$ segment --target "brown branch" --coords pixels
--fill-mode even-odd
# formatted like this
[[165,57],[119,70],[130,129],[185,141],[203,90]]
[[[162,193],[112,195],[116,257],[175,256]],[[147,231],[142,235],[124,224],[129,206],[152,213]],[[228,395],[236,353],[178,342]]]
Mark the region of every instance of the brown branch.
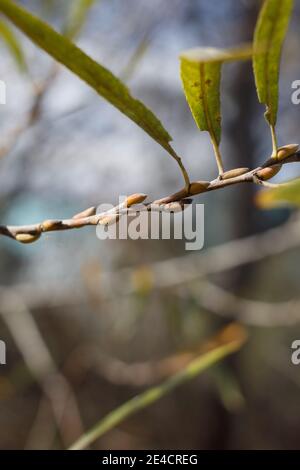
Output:
[[[244,183],[264,184],[265,180],[270,179],[278,173],[283,165],[287,163],[300,161],[300,152],[296,152],[298,145],[291,144],[280,148],[279,151],[285,151],[286,156],[279,161],[274,158],[270,161],[268,166],[263,165],[251,170],[247,168],[237,168],[226,172],[217,178],[211,181],[197,181],[190,183],[176,193],[162,198],[150,203],[146,203],[143,207],[132,212],[135,214],[144,211],[161,211],[176,212],[185,208],[185,204],[190,203],[189,197],[193,197],[202,193],[220,189],[233,185]],[[110,225],[118,222],[122,215],[130,213],[130,208],[135,205],[144,202],[147,196],[141,193],[130,195],[123,203],[122,203],[107,211],[97,214],[96,207],[91,207],[69,219],[48,220],[32,225],[14,226],[0,225],[0,234],[11,238],[23,243],[31,243],[37,241],[43,233],[48,232],[77,229],[88,226],[105,225]]]
[[[154,262],[146,266],[152,279],[149,290],[175,289],[179,286],[185,285],[193,288],[195,282],[203,284],[203,289],[198,289],[198,300],[202,306],[216,314],[227,315],[225,309],[242,322],[249,325],[266,326],[276,325],[287,326],[300,323],[299,304],[297,299],[287,302],[270,303],[244,299],[240,299],[237,303],[231,294],[212,287],[205,282],[208,275],[227,271],[251,263],[255,263],[297,248],[300,244],[300,218],[294,216],[283,225],[249,237],[233,240],[220,245],[209,248],[201,252]],[[138,288],[135,282],[137,267],[125,267],[113,272],[102,272],[93,276],[87,290],[82,288],[75,291],[72,286],[68,287],[59,283],[52,283],[46,286],[34,284],[19,284],[12,289],[13,293],[17,295],[32,309],[71,307],[76,305],[85,306],[87,302],[87,292],[103,302],[119,302],[136,293]],[[214,298],[208,298],[211,293]],[[6,291],[11,289],[5,287]]]
[[40,237],[42,233],[56,231],[75,229],[87,226],[94,226],[99,224],[104,225],[109,225],[117,222],[119,217],[123,214],[128,212],[131,206],[143,202],[147,196],[144,194],[135,194],[126,198],[124,202],[107,211],[97,214],[96,213],[96,207],[91,207],[80,213],[75,215],[71,219],[57,220],[46,220],[40,223],[30,225],[18,226],[0,226],[0,234],[10,237],[22,243],[31,243],[35,241]]
[[74,438],[82,433],[83,428],[79,411],[75,395],[69,382],[65,376],[60,373],[33,317],[28,307],[21,296],[6,288],[0,288],[1,300],[1,306],[0,313],[22,355],[27,366],[33,377],[39,385],[45,397],[50,403],[55,421],[65,445],[68,445]]
[[194,299],[200,307],[205,309],[219,316],[230,319],[234,319],[245,325],[261,327],[265,328],[283,326],[289,327],[300,322],[300,299],[295,299],[278,302],[269,302],[244,298],[236,295],[229,291],[206,280],[200,280],[200,285],[192,286],[189,289]]

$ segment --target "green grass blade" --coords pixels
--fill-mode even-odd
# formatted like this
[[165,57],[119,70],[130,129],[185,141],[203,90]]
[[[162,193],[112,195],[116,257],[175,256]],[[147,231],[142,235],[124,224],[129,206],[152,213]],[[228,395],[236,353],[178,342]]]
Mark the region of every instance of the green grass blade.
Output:
[[159,385],[155,386],[136,396],[111,412],[90,430],[81,437],[71,446],[70,450],[79,450],[87,447],[104,434],[119,424],[133,414],[149,406],[168,394],[177,387],[194,378],[208,368],[239,349],[244,342],[246,337],[245,330],[239,325],[233,324],[225,328],[221,333],[223,339],[215,348],[208,351],[190,362],[184,369],[175,374]]

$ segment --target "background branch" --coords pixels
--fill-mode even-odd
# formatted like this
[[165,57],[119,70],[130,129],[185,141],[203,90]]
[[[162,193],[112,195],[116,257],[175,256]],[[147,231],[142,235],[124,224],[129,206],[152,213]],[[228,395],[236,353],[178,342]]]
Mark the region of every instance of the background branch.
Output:
[[[195,296],[195,291],[192,285],[195,281],[203,283],[203,296],[202,289],[198,289],[197,297],[199,304],[219,315],[225,316],[224,308],[229,305],[232,309],[230,314],[246,324],[268,327],[274,325],[288,326],[300,322],[298,300],[288,302],[270,303],[244,300],[240,299],[236,302],[236,297],[220,288],[211,285],[206,278],[210,275],[238,268],[245,265],[258,262],[270,257],[278,255],[300,246],[300,219],[297,215],[279,227],[267,230],[263,233],[235,240],[207,249],[201,253],[182,256],[152,263],[146,266],[151,278],[150,290],[173,289],[182,285],[191,285],[192,291]],[[30,308],[39,309],[44,307],[51,308],[76,305],[86,305],[90,294],[100,297],[102,302],[120,301],[120,297],[134,295],[137,291],[137,287],[134,281],[137,267],[121,268],[115,272],[102,272],[90,279],[87,289],[75,289],[60,284],[50,283],[45,287],[41,285],[21,284],[14,287],[12,291],[20,297]],[[216,298],[208,299],[213,288]],[[274,316],[272,313],[274,307]]]
[[49,400],[57,426],[60,432],[62,440],[66,446],[77,436],[83,431],[80,415],[75,396],[69,383],[65,377],[59,372],[48,348],[26,304],[21,297],[9,290],[1,288],[1,306],[0,313],[22,355],[29,370],[43,392],[45,397]]

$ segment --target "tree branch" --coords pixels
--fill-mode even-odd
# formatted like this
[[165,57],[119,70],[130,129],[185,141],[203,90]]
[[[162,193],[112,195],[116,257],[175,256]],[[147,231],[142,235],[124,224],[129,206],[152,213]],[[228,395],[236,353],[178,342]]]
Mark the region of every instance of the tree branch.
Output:
[[[293,148],[294,154],[290,152],[287,158],[280,160],[280,164],[274,159],[265,161],[266,163],[252,170],[245,168],[237,168],[226,172],[221,176],[211,181],[196,181],[185,185],[183,189],[171,195],[162,198],[150,203],[146,203],[143,207],[132,212],[136,214],[143,211],[161,211],[176,212],[185,208],[185,204],[191,203],[188,198],[205,192],[222,189],[228,186],[244,183],[265,184],[264,180],[273,177],[281,168],[283,164],[300,161],[300,152],[295,152],[296,145],[282,147],[281,149]],[[40,223],[31,225],[15,226],[0,225],[0,234],[11,238],[22,243],[31,243],[37,241],[43,233],[57,231],[77,229],[88,226],[105,225],[110,225],[118,222],[122,215],[130,213],[130,208],[135,205],[144,202],[147,196],[141,193],[130,195],[122,204],[117,205],[113,209],[97,214],[95,206],[91,207],[69,219],[46,220]],[[270,162],[268,166],[265,165]]]

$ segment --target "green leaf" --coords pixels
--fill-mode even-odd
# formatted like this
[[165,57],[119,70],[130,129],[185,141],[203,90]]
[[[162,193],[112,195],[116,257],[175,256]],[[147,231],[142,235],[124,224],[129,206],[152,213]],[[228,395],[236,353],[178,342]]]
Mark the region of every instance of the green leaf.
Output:
[[27,68],[24,54],[20,43],[18,39],[14,33],[4,21],[0,21],[0,36],[4,41],[8,47],[11,53],[14,58],[17,65],[23,73]]
[[194,118],[200,130],[208,131],[214,138],[218,145],[221,137],[220,91],[221,67],[222,61],[217,61],[205,60],[216,51],[204,49],[201,52],[201,59],[193,60],[186,55],[181,55],[181,77],[183,84],[185,95]]
[[162,384],[150,388],[144,392],[136,396],[111,412],[106,416],[90,430],[88,431],[72,445],[71,450],[79,450],[87,447],[104,434],[118,425],[127,418],[133,414],[151,405],[172,391],[179,386],[198,376],[202,372],[229,355],[239,350],[246,340],[246,332],[243,327],[236,324],[231,324],[222,331],[213,343],[215,348],[211,350],[211,344],[208,351],[193,360],[184,368],[166,380]]
[[195,121],[200,130],[209,132],[214,148],[219,169],[219,173],[223,172],[221,157],[219,153],[218,147],[221,137],[221,113],[220,92],[221,70],[223,62],[250,59],[252,56],[252,48],[248,45],[225,50],[212,48],[198,48],[189,50],[182,53],[180,57],[181,61],[181,77],[186,98]]
[[88,13],[90,9],[94,4],[96,0],[72,0],[70,10],[69,17],[66,24],[64,28],[63,34],[70,39],[73,39],[78,36],[86,20]]
[[275,208],[282,206],[293,206],[300,207],[300,179],[296,179],[291,181],[276,188],[269,189],[261,191],[257,194],[256,198],[256,202],[259,207],[263,209]]
[[54,30],[53,28],[41,20],[10,0],[0,0],[0,11],[16,25],[21,30],[37,45],[59,62],[61,63],[92,87],[95,91],[138,125],[173,156],[175,159],[179,158],[169,143],[172,139],[156,116],[140,101],[134,98],[126,86],[114,75],[107,69],[98,63],[86,54],[68,39]]
[[217,143],[219,144],[221,136],[221,120],[220,91],[221,69],[223,63],[230,61],[250,59],[252,56],[252,49],[250,45],[246,45],[237,48],[227,49],[203,48],[197,48],[186,51],[180,55],[181,63],[181,77],[185,94],[187,100],[194,118],[200,130],[207,131],[214,136]]
[[275,126],[277,117],[278,105],[278,89],[279,75],[281,51],[293,5],[293,0],[265,0],[259,15],[254,35],[254,49],[253,64],[255,79],[259,101],[266,106],[266,110],[265,117],[271,126]]

